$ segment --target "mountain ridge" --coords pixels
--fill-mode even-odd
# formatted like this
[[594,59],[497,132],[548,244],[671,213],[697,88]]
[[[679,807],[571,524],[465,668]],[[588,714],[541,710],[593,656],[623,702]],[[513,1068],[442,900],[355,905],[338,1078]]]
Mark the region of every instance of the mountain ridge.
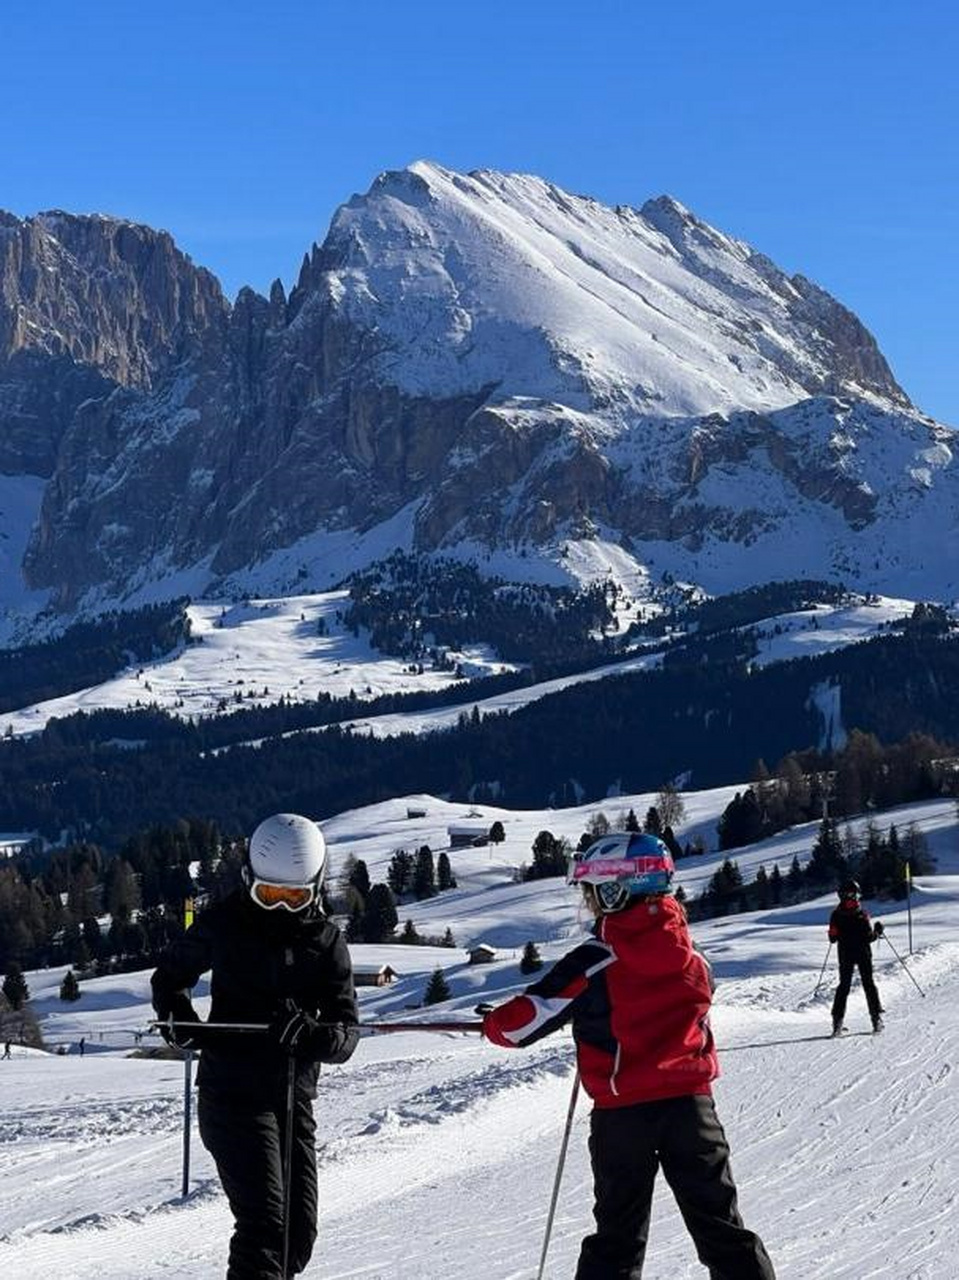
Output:
[[[777,551],[793,562],[797,535],[828,575],[853,574],[855,585],[923,594],[959,593],[952,571],[926,572],[932,549],[957,538],[950,513],[958,505],[951,430],[916,411],[861,322],[826,292],[702,221],[670,196],[614,209],[530,175],[454,171],[421,161],[381,176],[337,210],[322,245],[313,244],[289,297],[278,280],[266,297],[244,288],[231,306],[210,273],[192,263],[167,234],[101,215],[0,218],[0,507],[5,477],[36,476],[46,483],[21,567],[29,592],[6,591],[7,632],[45,607],[65,616],[180,594],[306,585],[327,588],[338,572],[367,563],[384,540],[409,551],[496,561],[518,576],[591,574],[617,547],[639,584],[667,572],[714,591],[818,571],[815,564],[776,570]],[[877,553],[892,544],[904,548],[886,576]],[[570,546],[585,550],[571,570]]]

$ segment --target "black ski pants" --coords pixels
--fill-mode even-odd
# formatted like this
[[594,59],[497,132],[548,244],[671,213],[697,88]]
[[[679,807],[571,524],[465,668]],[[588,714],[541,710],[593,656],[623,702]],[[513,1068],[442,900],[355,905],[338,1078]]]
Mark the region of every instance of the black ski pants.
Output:
[[858,969],[870,1017],[874,1024],[882,1012],[879,995],[873,976],[873,964],[871,951],[868,947],[850,951],[840,948],[839,953],[839,983],[835,993],[832,1009],[833,1024],[841,1023],[845,1015],[846,1007],[854,972]]
[[592,1112],[589,1147],[593,1169],[596,1231],[583,1240],[575,1280],[640,1280],[647,1245],[655,1177],[660,1166],[675,1197],[701,1262],[708,1268],[711,1280],[775,1280],[774,1268],[759,1237],[744,1227],[737,1206],[737,1196],[729,1159],[729,1148],[710,1096],[692,1095]]
[[[200,1137],[214,1159],[236,1223],[230,1244],[227,1280],[287,1280],[283,1275],[284,1144],[286,1131],[286,1093],[274,1098],[248,1099],[200,1086],[198,1112]],[[312,1097],[298,1091],[294,1096],[289,1238],[289,1276],[299,1274],[308,1264],[316,1237],[317,1183],[315,1152],[315,1126]]]

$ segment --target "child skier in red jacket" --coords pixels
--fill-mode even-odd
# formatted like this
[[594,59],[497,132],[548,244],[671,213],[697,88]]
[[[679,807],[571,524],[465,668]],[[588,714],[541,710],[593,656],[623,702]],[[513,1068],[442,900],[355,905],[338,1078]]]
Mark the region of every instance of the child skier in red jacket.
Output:
[[575,948],[523,994],[485,1014],[485,1037],[504,1047],[524,1047],[571,1021],[582,1084],[593,1101],[589,1144],[594,1180],[595,1232],[583,1239],[575,1280],[640,1280],[646,1250],[655,1176],[661,1165],[711,1280],[775,1280],[773,1266],[759,1237],[745,1228],[739,1214],[727,1143],[711,1099],[711,1081],[720,1073],[708,1020],[712,991],[710,967],[692,943],[682,906],[668,893],[674,868],[666,845],[654,836],[625,833],[606,835],[573,861],[568,882],[581,885],[588,907],[597,918],[592,939]]

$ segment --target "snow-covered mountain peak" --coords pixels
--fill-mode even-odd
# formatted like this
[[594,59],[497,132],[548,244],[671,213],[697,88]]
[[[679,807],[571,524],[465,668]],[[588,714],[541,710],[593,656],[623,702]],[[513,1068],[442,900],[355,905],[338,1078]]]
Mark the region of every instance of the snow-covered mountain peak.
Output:
[[384,375],[405,391],[432,396],[473,393],[493,383],[515,394],[565,401],[578,409],[615,405],[619,416],[663,416],[783,407],[813,393],[841,391],[908,404],[867,331],[824,291],[788,277],[750,246],[710,227],[668,195],[647,202],[640,212],[565,192],[538,176],[482,170],[463,175],[421,160],[407,169],[384,174],[337,212],[323,256],[339,306],[352,323],[375,325],[387,345],[380,362]]
[[[65,609],[181,589],[215,591],[252,581],[271,592],[333,585],[344,561],[307,548],[352,545],[351,566],[387,542],[414,551],[500,557],[500,572],[569,577],[571,544],[597,537],[622,549],[639,578],[667,571],[716,592],[798,570],[915,597],[937,559],[923,548],[953,541],[954,437],[914,411],[865,327],[826,291],[702,220],[671,195],[614,208],[530,174],[479,170],[464,174],[423,159],[384,174],[337,210],[323,245],[313,245],[289,299],[278,283],[266,298],[246,289],[230,309],[212,277],[189,262],[167,235],[118,219],[50,212],[33,219],[0,218],[0,474],[46,480],[32,536],[10,528],[7,546],[25,547],[23,577]],[[884,580],[877,545],[902,547],[894,579]],[[287,567],[271,580],[261,568],[275,557]]]

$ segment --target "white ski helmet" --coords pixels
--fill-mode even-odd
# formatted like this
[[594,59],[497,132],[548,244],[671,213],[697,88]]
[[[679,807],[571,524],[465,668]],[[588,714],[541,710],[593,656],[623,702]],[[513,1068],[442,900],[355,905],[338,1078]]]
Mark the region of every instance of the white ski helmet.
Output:
[[266,819],[257,826],[250,839],[247,872],[247,882],[254,901],[266,910],[281,906],[289,910],[301,910],[317,900],[326,870],[326,845],[321,831],[316,823],[298,814],[280,813]]
[[669,893],[674,871],[674,863],[668,848],[662,840],[650,834],[623,832],[604,835],[570,861],[566,883],[588,886],[601,912],[609,913],[621,910],[635,897]]

